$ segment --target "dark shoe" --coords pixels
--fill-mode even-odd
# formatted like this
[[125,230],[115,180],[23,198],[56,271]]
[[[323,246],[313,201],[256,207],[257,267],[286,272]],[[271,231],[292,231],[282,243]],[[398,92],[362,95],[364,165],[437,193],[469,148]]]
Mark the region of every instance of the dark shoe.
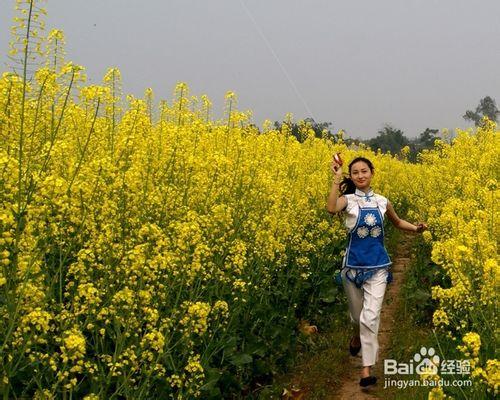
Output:
[[353,346],[352,343],[352,338],[351,341],[349,344],[349,349],[350,353],[352,356],[356,356],[359,352],[361,348],[361,345],[357,346]]
[[376,383],[377,379],[375,376],[367,376],[369,377],[361,378],[360,381],[360,386],[365,387],[370,386],[368,385],[373,385]]

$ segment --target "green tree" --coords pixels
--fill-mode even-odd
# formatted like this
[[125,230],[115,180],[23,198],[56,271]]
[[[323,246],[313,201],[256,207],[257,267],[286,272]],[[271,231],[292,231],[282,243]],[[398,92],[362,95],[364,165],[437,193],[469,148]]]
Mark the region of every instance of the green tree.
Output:
[[462,117],[466,120],[470,120],[475,122],[475,126],[480,126],[483,116],[489,117],[488,118],[493,121],[498,122],[498,116],[500,112],[497,107],[495,100],[488,96],[481,99],[475,111],[467,110],[464,116]]
[[409,160],[415,162],[417,158],[417,154],[424,149],[429,149],[434,147],[434,142],[437,137],[438,129],[426,128],[424,132],[422,132],[419,136],[415,138],[410,140],[410,144],[409,145],[410,149]]
[[434,142],[437,137],[436,135],[439,131],[438,129],[434,129],[426,128],[425,131],[420,134],[417,139],[416,143],[422,148],[431,148],[434,146]]
[[[335,135],[331,131],[333,127],[331,122],[317,122],[312,118],[304,118],[303,122],[310,125],[314,133],[316,138],[323,138],[323,132],[326,131],[326,136],[331,139],[335,141]],[[300,123],[292,122],[290,127],[292,135],[296,137],[299,142],[302,142],[304,139],[300,132]],[[284,122],[275,121],[274,123],[275,129],[280,130]]]
[[392,126],[387,123],[382,129],[378,131],[378,136],[367,141],[366,144],[374,150],[381,149],[383,153],[390,152],[394,154],[398,153],[402,148],[410,143],[409,139],[404,135],[403,131]]

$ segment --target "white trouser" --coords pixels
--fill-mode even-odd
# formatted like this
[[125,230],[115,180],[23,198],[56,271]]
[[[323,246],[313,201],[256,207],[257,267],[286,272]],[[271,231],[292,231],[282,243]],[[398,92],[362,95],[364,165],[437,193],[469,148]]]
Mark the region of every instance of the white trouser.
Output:
[[[361,344],[362,366],[372,366],[377,362],[379,346],[377,338],[380,320],[380,314],[385,292],[388,272],[385,268],[377,271],[374,275],[364,282],[361,288],[357,288],[354,283],[347,279],[345,275],[349,268],[344,268],[341,275],[344,289],[346,293],[348,300],[350,318],[355,327],[359,327],[359,331]],[[349,272],[351,279],[355,274],[355,269]]]

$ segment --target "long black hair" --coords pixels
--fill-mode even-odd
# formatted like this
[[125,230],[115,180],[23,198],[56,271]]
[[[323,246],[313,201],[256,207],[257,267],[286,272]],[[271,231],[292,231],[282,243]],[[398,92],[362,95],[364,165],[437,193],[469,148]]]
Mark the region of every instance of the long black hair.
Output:
[[[339,186],[340,192],[343,194],[351,194],[355,193],[356,187],[354,183],[350,177],[345,177],[344,177],[342,181]],[[374,171],[374,167],[371,161],[368,159],[364,157],[357,157],[350,162],[348,167],[349,171],[349,176],[350,176],[352,167],[352,165],[356,163],[357,162],[361,161],[367,164],[373,174]]]

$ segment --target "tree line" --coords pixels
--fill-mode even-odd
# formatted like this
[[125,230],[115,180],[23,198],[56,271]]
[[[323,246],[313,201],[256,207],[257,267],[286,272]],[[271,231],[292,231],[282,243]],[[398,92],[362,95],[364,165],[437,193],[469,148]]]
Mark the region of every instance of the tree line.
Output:
[[[365,139],[341,138],[347,145],[358,146],[362,143],[374,150],[380,149],[384,153],[398,154],[405,146],[409,147],[408,159],[415,163],[418,153],[425,149],[432,148],[435,140],[439,137],[439,129],[427,128],[416,137],[412,138],[406,137],[403,131],[389,124],[385,124],[377,133],[376,137],[369,139]],[[495,100],[489,96],[485,96],[479,103],[474,112],[468,109],[462,117],[468,121],[473,121],[476,127],[481,126],[484,116],[497,123],[500,112],[497,107]],[[332,133],[333,125],[331,122],[317,122],[310,118],[306,118],[302,123],[307,123],[314,132],[314,135],[319,138],[326,138],[330,140],[336,141],[340,140],[340,135]],[[301,124],[293,122],[283,122],[275,121],[274,125],[276,129],[282,129],[283,124],[287,124],[290,130],[291,135],[295,136],[299,141],[303,141],[304,137],[301,131]]]

